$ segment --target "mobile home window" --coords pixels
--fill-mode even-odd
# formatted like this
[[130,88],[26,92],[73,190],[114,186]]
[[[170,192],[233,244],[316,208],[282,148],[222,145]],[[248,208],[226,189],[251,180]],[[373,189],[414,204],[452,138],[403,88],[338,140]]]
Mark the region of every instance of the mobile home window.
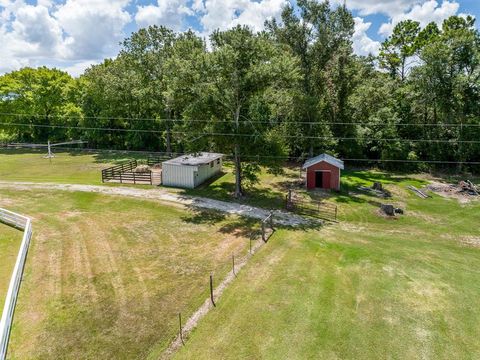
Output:
[[211,169],[214,165],[214,161],[210,162],[210,164]]

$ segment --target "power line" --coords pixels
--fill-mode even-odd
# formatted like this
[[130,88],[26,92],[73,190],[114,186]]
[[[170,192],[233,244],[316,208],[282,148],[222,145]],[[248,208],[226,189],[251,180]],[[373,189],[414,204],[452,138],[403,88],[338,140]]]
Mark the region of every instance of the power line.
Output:
[[[354,158],[341,158],[342,161],[356,162],[401,163],[424,163],[433,164],[456,165],[480,165],[480,161],[453,161],[431,160],[388,159],[376,159]],[[174,157],[187,155],[187,153],[170,152],[172,153],[153,151],[117,149],[103,149],[81,148],[76,148],[58,147],[59,150],[72,151],[86,152],[101,153],[105,152],[110,153],[125,153],[153,155],[159,155],[167,157]],[[246,159],[276,159],[280,160],[303,161],[309,157],[303,156],[277,156],[242,154],[239,157]],[[15,144],[15,146],[9,147],[0,147],[2,149],[14,150],[20,147],[34,148],[33,144]],[[233,158],[233,155],[224,154],[225,158]]]
[[[392,141],[405,142],[430,143],[452,143],[475,144],[480,143],[480,140],[458,140],[452,139],[448,140],[436,139],[412,139],[392,138],[370,139],[355,137],[330,137],[314,136],[303,136],[302,139],[331,140],[365,141],[366,140],[394,142]],[[111,128],[95,127],[84,127],[60,125],[34,124],[20,123],[10,123],[0,122],[0,125],[8,126],[33,127],[59,129],[71,129],[97,131],[115,131],[122,132],[147,133],[164,134],[165,130],[132,129]],[[252,134],[243,134],[211,132],[201,132],[197,134],[184,131],[171,131],[170,134],[181,135],[188,135],[192,134],[197,135],[213,136],[250,137],[258,137],[258,135]],[[283,138],[290,138],[295,139],[299,136],[291,135],[284,135]]]
[[[160,118],[151,118],[117,117],[95,116],[74,116],[53,114],[47,116],[51,118],[57,118],[73,120],[93,119],[94,120],[118,120],[141,121],[162,121],[175,123],[176,122],[182,123],[183,122],[202,122],[204,123],[212,121],[208,119],[182,119]],[[393,126],[424,126],[433,127],[437,126],[450,127],[480,127],[480,124],[446,123],[398,123]],[[326,122],[304,121],[295,121],[290,124],[315,125],[359,125],[363,126],[374,125],[378,125],[378,124],[363,122]],[[0,112],[0,115],[6,116],[25,117],[32,117],[45,118],[46,115],[42,114],[12,113],[6,113]],[[278,122],[277,118],[270,120],[239,120],[239,123],[272,124]],[[218,120],[213,121],[217,123],[233,123],[233,120],[218,119]],[[287,121],[286,123],[291,123]]]

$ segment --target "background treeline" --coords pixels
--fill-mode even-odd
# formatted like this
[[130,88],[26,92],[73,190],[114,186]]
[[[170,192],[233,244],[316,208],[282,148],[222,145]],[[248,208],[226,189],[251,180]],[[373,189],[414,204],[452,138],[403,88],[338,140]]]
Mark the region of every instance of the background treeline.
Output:
[[[242,177],[254,181],[257,164],[275,165],[284,157],[305,158],[325,151],[349,159],[416,160],[463,162],[480,161],[480,36],[471,17],[450,17],[439,27],[434,22],[421,29],[418,22],[407,20],[398,24],[389,38],[383,42],[379,56],[359,57],[352,52],[354,22],[351,13],[344,7],[331,7],[328,1],[298,0],[298,9],[285,7],[280,21],[268,21],[264,32],[258,33],[241,26],[225,31],[215,31],[208,40],[200,38],[192,32],[176,33],[166,28],[154,26],[139,30],[124,41],[117,57],[91,67],[77,80],[57,69],[26,68],[0,76],[0,141],[39,142],[72,139],[86,139],[89,147],[99,148],[178,152],[210,149],[235,155],[237,169],[237,191],[241,193]],[[427,166],[421,163],[408,163],[409,168]],[[402,163],[385,163],[385,166],[408,166]]]

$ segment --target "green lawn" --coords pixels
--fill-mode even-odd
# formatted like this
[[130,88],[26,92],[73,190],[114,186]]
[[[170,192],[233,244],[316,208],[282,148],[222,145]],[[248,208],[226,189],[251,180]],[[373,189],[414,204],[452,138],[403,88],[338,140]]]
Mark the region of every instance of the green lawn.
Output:
[[[305,192],[299,184],[299,168],[292,165],[280,177],[262,171],[260,181],[241,202],[267,208],[282,208],[288,188],[294,186],[297,192],[307,198],[325,198],[338,206],[340,223],[312,229],[280,229],[250,262],[218,302],[218,306],[203,319],[176,357],[182,359],[248,359],[253,358],[282,359],[331,358],[354,359],[415,359],[419,358],[470,359],[480,358],[480,311],[477,305],[480,294],[480,200],[465,204],[438,196],[422,200],[406,189],[407,185],[424,186],[432,176],[395,174],[390,172],[349,170],[342,173],[343,191],[328,193]],[[176,331],[176,313],[181,309],[185,319],[207,295],[206,280],[213,267],[220,273],[228,271],[231,251],[244,251],[251,225],[240,219],[231,219],[215,214],[196,214],[182,208],[168,207],[149,201],[122,199],[94,194],[37,192],[18,195],[2,191],[0,207],[4,199],[20,211],[33,216],[36,232],[28,262],[12,338],[11,357],[20,358],[157,358]],[[2,179],[22,181],[4,170],[14,168],[29,177],[28,165],[18,160],[23,156],[33,162],[37,176],[22,180],[99,184],[99,169],[120,159],[106,156],[64,154],[53,160],[58,165],[52,165],[31,154],[0,155],[0,175]],[[231,166],[227,162],[224,174],[195,190],[170,190],[182,193],[232,201],[233,175]],[[374,181],[382,182],[393,195],[389,201],[357,191],[359,185],[371,186]],[[395,219],[388,219],[378,214],[379,203],[388,201],[406,210],[406,214]],[[52,166],[58,166],[58,176],[48,173]]]
[[97,154],[81,152],[55,152],[55,158],[49,159],[44,158],[45,152],[28,150],[0,150],[0,180],[5,181],[50,182],[61,183],[84,184],[101,184],[101,169],[108,167],[120,162],[132,159],[136,155],[128,154],[118,154],[114,155],[107,153],[101,153]]
[[9,284],[12,274],[22,238],[22,232],[0,222],[0,316],[3,309],[5,299]]
[[34,234],[28,256],[13,327],[9,355],[13,359],[37,358],[42,359],[110,359],[157,358],[177,332],[178,311],[186,318],[208,297],[209,274],[213,272],[217,282],[231,269],[231,254],[245,255],[248,250],[249,238],[252,232],[258,231],[258,225],[243,219],[210,212],[197,212],[183,207],[133,199],[90,193],[35,191],[19,193],[1,190],[0,205],[32,217]]
[[224,173],[211,181],[206,183],[195,189],[185,190],[184,194],[208,197],[220,200],[231,201],[235,201],[255,206],[273,209],[282,209],[285,205],[285,197],[289,187],[297,183],[300,178],[300,168],[297,166],[289,166],[284,168],[284,173],[280,175],[275,175],[270,173],[264,168],[259,175],[260,181],[252,187],[246,188],[246,197],[238,201],[233,198],[235,179],[233,165],[227,161],[224,165]]
[[351,185],[381,180],[393,194],[392,202],[406,209],[406,214],[396,220],[387,219],[377,214],[378,199],[364,194],[336,195],[331,199],[339,204],[341,223],[322,228],[299,231],[284,229],[277,232],[227,291],[214,310],[203,320],[176,357],[180,359],[407,359],[475,359],[480,357],[480,309],[477,305],[480,298],[480,205],[478,201],[466,205],[434,195],[432,199],[422,200],[404,189],[407,184],[421,185],[424,180],[372,172],[348,173],[344,179]]

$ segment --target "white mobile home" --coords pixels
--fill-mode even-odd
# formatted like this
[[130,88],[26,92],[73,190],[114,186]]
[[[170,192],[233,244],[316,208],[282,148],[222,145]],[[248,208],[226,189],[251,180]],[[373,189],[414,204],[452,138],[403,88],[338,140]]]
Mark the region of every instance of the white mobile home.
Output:
[[162,184],[166,186],[185,188],[195,188],[210,178],[221,172],[222,168],[222,162],[223,154],[202,152],[194,154],[181,156],[173,159],[168,160],[162,163]]

